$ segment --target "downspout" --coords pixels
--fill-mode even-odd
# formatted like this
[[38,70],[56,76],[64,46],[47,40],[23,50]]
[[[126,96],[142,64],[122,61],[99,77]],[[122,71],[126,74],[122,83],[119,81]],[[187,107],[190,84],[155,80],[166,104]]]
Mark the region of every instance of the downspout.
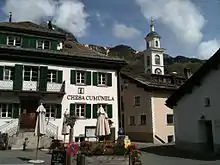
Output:
[[121,82],[120,84],[121,80],[120,71],[117,71],[118,78],[117,81],[117,85],[118,89],[117,87],[118,92],[117,90],[118,96],[118,114],[119,122],[119,126],[118,131],[120,127],[121,129],[122,125],[121,111],[122,107],[121,109],[122,105],[121,100]]

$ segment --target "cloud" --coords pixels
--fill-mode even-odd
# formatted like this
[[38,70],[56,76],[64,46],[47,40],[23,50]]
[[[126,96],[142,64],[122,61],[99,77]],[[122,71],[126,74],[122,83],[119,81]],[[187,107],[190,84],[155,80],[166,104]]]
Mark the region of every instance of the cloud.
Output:
[[220,40],[215,39],[213,40],[205,41],[200,44],[198,48],[198,56],[203,59],[207,59],[211,57],[220,47]]
[[87,17],[89,16],[85,11],[85,7],[83,3],[81,1],[77,0],[7,0],[2,8],[3,11],[7,14],[9,13],[7,12],[12,12],[13,16],[12,17],[13,21],[25,21],[42,22],[40,21],[47,19],[45,18],[51,17],[54,24],[72,33],[78,37],[82,37],[82,36],[86,35],[86,31],[89,24],[87,21]]
[[149,20],[151,16],[160,21],[164,24],[168,26],[175,34],[178,39],[189,45],[195,45],[200,43],[202,39],[203,35],[202,31],[201,31],[205,23],[205,19],[195,5],[189,0],[139,0],[135,0],[136,2],[140,7],[142,13],[145,17],[145,18]]
[[125,39],[130,39],[134,38],[142,33],[137,29],[136,28],[131,26],[129,27],[124,24],[118,23],[114,23],[113,28],[113,32],[114,36],[118,37],[116,38]]
[[98,12],[97,11],[96,16],[97,20],[102,28],[103,27],[105,26],[105,25],[102,17],[100,13]]

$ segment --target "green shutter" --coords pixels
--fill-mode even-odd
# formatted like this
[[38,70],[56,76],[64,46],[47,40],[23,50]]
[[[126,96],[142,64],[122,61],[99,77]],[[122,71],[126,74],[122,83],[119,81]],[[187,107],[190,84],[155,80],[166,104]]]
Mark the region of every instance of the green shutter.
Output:
[[98,80],[97,82],[98,76],[97,78],[98,73],[97,72],[93,72],[93,85],[96,86],[98,85]]
[[31,48],[35,48],[36,50],[36,38],[29,38],[29,45],[28,43],[29,46],[27,47]]
[[5,45],[7,44],[7,35],[2,33],[1,35],[0,33],[0,44]]
[[16,90],[22,90],[23,82],[23,66],[21,65],[17,65],[16,63],[15,68],[14,78],[13,85],[13,89]]
[[107,86],[112,86],[112,73],[107,73]]
[[39,87],[39,91],[47,91],[47,81],[48,67],[44,66],[41,66],[40,69],[40,74]]
[[27,37],[23,37],[22,42],[22,47],[25,48],[29,48],[29,38]]
[[13,106],[13,118],[19,118],[19,112],[20,104],[18,103],[14,103]]
[[97,118],[98,116],[97,112],[98,108],[98,105],[97,104],[93,104],[93,118]]
[[57,83],[60,83],[60,85],[63,81],[63,71],[57,71]]
[[91,85],[91,72],[86,72],[86,85]]
[[75,70],[71,70],[70,81],[71,84],[76,84],[76,71]]
[[62,110],[62,105],[61,104],[57,104],[56,114],[56,118],[60,119],[61,118]]
[[51,50],[57,50],[57,46],[58,44],[57,43],[59,42],[55,41],[51,41]]
[[0,66],[0,80],[3,80],[4,67],[5,66]]
[[89,118],[90,120],[91,116],[91,104],[86,104],[86,118]]
[[107,107],[107,112],[108,118],[112,118],[113,116],[112,105],[108,104]]
[[75,116],[75,104],[70,104],[70,116]]

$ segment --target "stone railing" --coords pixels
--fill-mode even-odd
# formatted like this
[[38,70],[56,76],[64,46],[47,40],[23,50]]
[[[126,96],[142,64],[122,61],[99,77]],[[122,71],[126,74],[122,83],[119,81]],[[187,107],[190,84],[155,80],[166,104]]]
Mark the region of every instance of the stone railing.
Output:
[[17,133],[18,132],[18,128],[19,124],[18,126],[18,120],[12,120],[8,122],[7,122],[4,124],[0,126],[0,132],[3,133],[8,133],[9,136],[11,136]]
[[54,124],[50,122],[48,122],[46,126],[46,135],[50,137],[55,137],[53,138],[58,139],[58,133],[59,127]]

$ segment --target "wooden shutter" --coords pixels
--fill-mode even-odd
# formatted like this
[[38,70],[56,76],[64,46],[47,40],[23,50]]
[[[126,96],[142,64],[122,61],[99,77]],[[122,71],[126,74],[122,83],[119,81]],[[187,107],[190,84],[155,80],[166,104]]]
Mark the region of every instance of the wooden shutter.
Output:
[[91,72],[86,72],[86,85],[91,85]]
[[7,44],[7,35],[2,33],[0,35],[0,44],[5,45]]
[[71,70],[70,79],[70,83],[72,84],[76,84],[76,71],[75,70]]
[[13,106],[13,118],[19,118],[19,117],[20,111],[19,113],[20,104],[18,103],[14,103]]
[[41,66],[40,69],[40,74],[39,87],[39,91],[47,91],[47,81],[48,67],[44,66]]
[[27,47],[32,48],[36,49],[36,38],[29,38],[29,46]]
[[97,82],[98,78],[97,75],[98,77],[98,73],[97,72],[93,72],[93,85],[96,86],[98,85],[98,80]]
[[16,63],[15,68],[14,78],[13,85],[13,89],[16,90],[22,90],[23,82],[23,66],[21,65],[17,65]]
[[109,118],[112,118],[113,117],[113,113],[112,106],[113,105],[109,104],[107,106],[107,114]]
[[98,108],[98,105],[97,104],[93,104],[93,118],[97,118],[98,116],[97,112]]
[[22,47],[25,48],[29,48],[29,42],[30,42],[28,37],[23,37],[22,40]]
[[86,104],[86,118],[90,119],[91,117],[91,104]]
[[0,66],[0,80],[3,80],[4,68],[4,66]]
[[57,106],[56,113],[56,118],[60,119],[62,114],[62,105],[60,104],[55,105]]
[[57,83],[60,83],[60,85],[63,81],[63,71],[57,71]]
[[53,50],[57,50],[57,48],[58,42],[56,41],[52,41],[51,44],[51,48],[49,49]]
[[107,86],[112,86],[112,73],[107,73]]
[[72,104],[71,102],[70,107],[70,116],[75,116],[75,104]]

